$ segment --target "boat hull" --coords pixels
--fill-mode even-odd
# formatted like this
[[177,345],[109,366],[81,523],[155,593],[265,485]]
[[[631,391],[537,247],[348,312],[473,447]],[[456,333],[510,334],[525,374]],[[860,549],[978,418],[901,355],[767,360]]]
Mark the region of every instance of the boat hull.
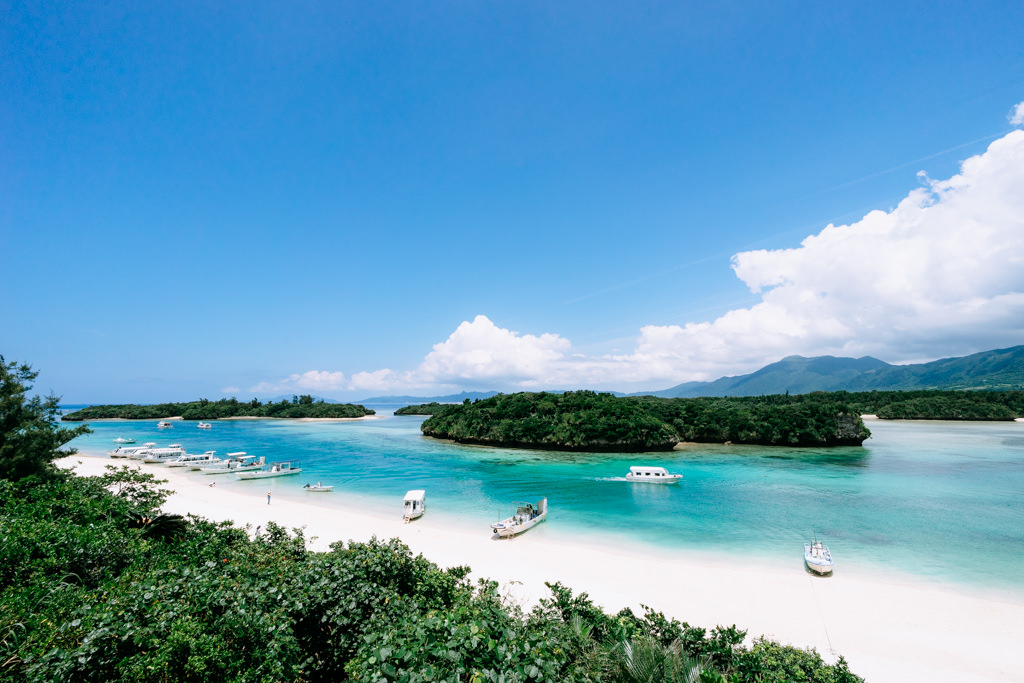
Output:
[[531,519],[518,522],[511,518],[491,525],[492,529],[497,536],[503,538],[509,538],[524,532],[532,528],[546,519],[546,512]]
[[625,478],[628,482],[639,483],[664,484],[676,484],[682,479],[682,475],[671,474],[657,477],[635,477],[628,473]]
[[805,544],[805,565],[810,571],[819,575],[828,575],[832,573],[834,568],[834,562],[827,547],[819,544],[815,547],[810,544]]
[[290,469],[279,471],[259,471],[237,472],[238,479],[242,480],[259,479],[286,476],[300,474],[302,471],[300,467],[296,469]]

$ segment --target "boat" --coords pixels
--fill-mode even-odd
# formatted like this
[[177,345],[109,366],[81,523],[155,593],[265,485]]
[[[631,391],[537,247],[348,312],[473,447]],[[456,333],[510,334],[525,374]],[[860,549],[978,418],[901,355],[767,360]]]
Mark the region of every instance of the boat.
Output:
[[108,455],[113,458],[135,458],[135,456],[156,446],[156,444],[152,442],[148,442],[140,446],[119,447],[112,451],[108,451]]
[[834,565],[834,561],[827,546],[816,539],[813,542],[804,544],[804,553],[805,563],[808,569],[815,573],[822,575],[827,575],[832,573]]
[[423,515],[425,508],[425,490],[410,490],[405,495],[403,503],[403,518],[405,522],[409,522]]
[[314,487],[308,484],[304,485],[304,490],[312,492],[329,492],[333,490],[333,485],[322,485],[319,481]]
[[242,480],[259,479],[276,477],[294,475],[301,473],[301,462],[297,460],[287,461],[273,462],[265,468],[255,469],[251,471],[237,471],[237,479]]
[[120,437],[113,439],[114,443],[121,444],[134,444],[135,440],[131,438]]
[[677,483],[683,476],[682,474],[673,474],[668,472],[664,467],[642,466],[631,466],[629,472],[625,477],[627,481],[634,482],[669,484]]
[[173,426],[171,422],[165,421],[159,421],[157,427],[162,429],[163,428],[172,428]]
[[265,457],[256,458],[258,457],[241,453],[236,457],[208,466],[200,467],[199,470],[203,475],[210,475],[227,474],[245,472],[262,469],[265,464]]
[[197,469],[203,466],[209,466],[221,462],[221,459],[215,456],[216,451],[208,451],[201,454],[189,454],[183,455],[176,459],[167,462],[167,466],[172,468],[177,467],[194,467]]
[[545,520],[547,511],[547,499],[543,498],[536,505],[526,502],[513,503],[514,513],[509,517],[491,525],[492,530],[499,537],[511,537],[527,530]]
[[204,422],[200,421],[197,426],[197,428],[202,429],[210,429],[212,428],[212,424],[207,422]]
[[192,471],[197,471],[204,467],[226,467],[227,463],[236,461],[247,455],[245,452],[228,452],[224,459],[218,458],[216,463],[198,463],[189,466]]
[[158,464],[169,462],[187,454],[184,447],[179,444],[174,444],[163,448],[150,448],[143,452],[135,459],[142,459],[143,463]]

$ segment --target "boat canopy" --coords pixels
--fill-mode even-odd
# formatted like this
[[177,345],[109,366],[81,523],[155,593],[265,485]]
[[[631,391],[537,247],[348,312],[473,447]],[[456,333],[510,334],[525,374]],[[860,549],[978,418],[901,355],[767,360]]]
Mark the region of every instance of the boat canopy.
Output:
[[404,501],[407,502],[418,502],[422,503],[425,499],[425,490],[410,490],[405,494]]

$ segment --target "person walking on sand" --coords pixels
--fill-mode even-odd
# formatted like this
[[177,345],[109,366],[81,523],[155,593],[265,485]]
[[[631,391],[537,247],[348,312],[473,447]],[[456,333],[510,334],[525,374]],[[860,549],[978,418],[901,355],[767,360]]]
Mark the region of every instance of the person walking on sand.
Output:
[[271,501],[271,492],[268,492],[267,495],[267,504],[270,505]]

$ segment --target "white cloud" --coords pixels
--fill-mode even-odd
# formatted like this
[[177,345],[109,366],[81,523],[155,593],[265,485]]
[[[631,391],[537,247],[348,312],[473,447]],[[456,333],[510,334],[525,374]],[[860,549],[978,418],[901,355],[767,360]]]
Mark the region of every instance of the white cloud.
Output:
[[[446,341],[436,344],[417,369],[403,374],[388,370],[357,373],[346,386],[347,390],[398,392],[414,389],[438,389],[438,393],[468,389],[585,388],[656,389],[689,380],[704,380],[750,371],[787,355],[873,355],[890,362],[928,359],[1020,344],[1024,336],[1024,131],[1017,130],[992,143],[986,152],[964,161],[958,175],[940,182],[924,177],[925,187],[915,189],[891,211],[873,211],[851,225],[829,225],[794,248],[743,252],[733,256],[733,271],[762,300],[750,307],[731,311],[712,321],[642,328],[632,353],[588,357],[572,351],[571,341],[556,334],[522,334],[499,327],[483,314],[459,325]],[[292,376],[283,385],[341,388],[343,373],[313,373]]]
[[570,342],[556,334],[526,335],[498,327],[485,316],[479,315],[471,322],[462,322],[446,341],[435,345],[421,365],[416,374],[425,380],[445,383],[487,380],[497,380],[515,383],[534,381],[548,373],[550,367],[561,361],[570,347]]
[[221,389],[220,392],[225,395],[237,395],[241,391],[239,387],[229,386]]
[[314,370],[299,374],[292,374],[288,378],[275,382],[261,382],[249,390],[256,394],[266,394],[270,393],[303,391],[318,392],[335,392],[346,388],[345,374],[341,372],[334,372]]
[[1024,102],[1020,102],[1013,108],[1009,117],[1008,117],[1011,124],[1017,126],[1024,125]]

